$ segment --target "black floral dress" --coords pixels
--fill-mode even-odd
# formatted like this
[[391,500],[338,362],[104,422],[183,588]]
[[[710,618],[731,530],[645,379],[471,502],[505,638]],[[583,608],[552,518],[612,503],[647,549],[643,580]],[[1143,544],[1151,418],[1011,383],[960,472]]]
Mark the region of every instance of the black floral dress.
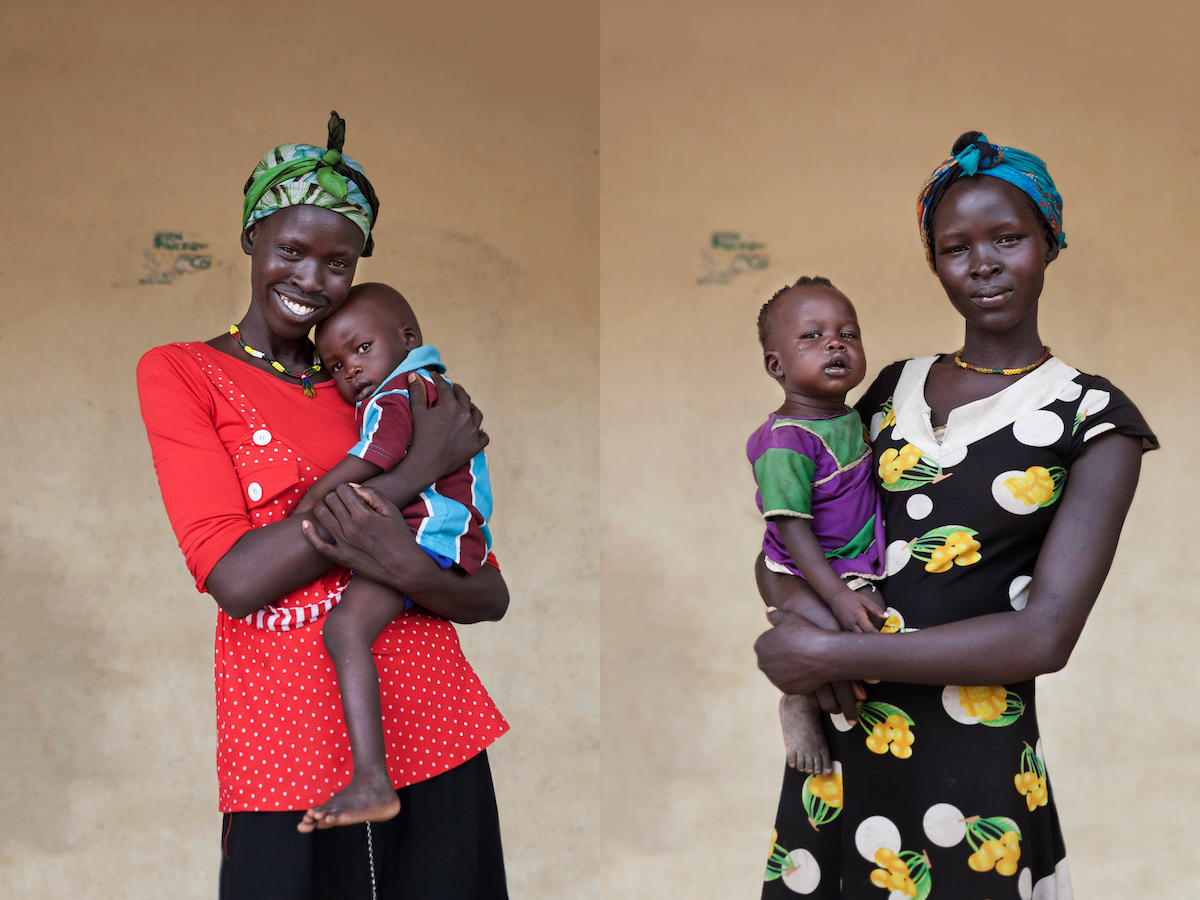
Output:
[[[1069,900],[1073,895],[1036,717],[1034,680],[1017,684],[981,686],[880,683],[869,685],[854,727],[841,716],[826,717],[826,733],[835,762],[835,773],[824,777],[786,769],[762,897],[804,895],[819,898],[986,900],[1007,897],[1023,900]],[[924,395],[925,378],[937,356],[893,364],[882,372],[857,406],[864,421],[869,421],[877,484],[883,494],[887,537],[887,578],[882,589],[890,614],[883,631],[902,632],[1026,606],[1036,561],[1074,461],[1089,441],[1111,430],[1142,438],[1144,449],[1157,449],[1157,440],[1134,405],[1105,379],[1081,373],[1055,357],[997,394],[953,410],[944,430],[933,428]]]

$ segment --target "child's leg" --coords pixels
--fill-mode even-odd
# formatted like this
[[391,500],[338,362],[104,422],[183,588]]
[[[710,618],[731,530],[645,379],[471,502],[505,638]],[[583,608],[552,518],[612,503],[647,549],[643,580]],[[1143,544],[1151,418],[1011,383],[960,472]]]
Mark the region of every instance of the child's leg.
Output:
[[[785,695],[781,697],[779,710],[788,763],[790,767],[810,773],[832,773],[832,758],[825,738],[822,719],[823,714],[814,695]],[[805,599],[822,602],[805,580],[797,576],[784,579],[788,597],[779,607],[800,610]]]
[[387,772],[378,675],[370,648],[381,631],[405,609],[404,596],[394,589],[355,575],[344,591],[340,602],[327,616],[323,629],[324,644],[334,663],[352,752],[353,774],[350,783],[324,804],[311,808],[297,827],[301,832],[367,821],[382,821],[398,815],[400,804]]
[[781,698],[779,709],[788,765],[804,772],[829,774],[832,770],[832,760],[824,735],[821,710],[814,694],[796,695],[783,694]]

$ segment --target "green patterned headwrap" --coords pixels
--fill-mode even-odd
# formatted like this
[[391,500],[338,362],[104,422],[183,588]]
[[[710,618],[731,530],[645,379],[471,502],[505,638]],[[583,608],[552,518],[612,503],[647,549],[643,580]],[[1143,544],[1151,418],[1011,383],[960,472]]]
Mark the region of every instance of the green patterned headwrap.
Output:
[[364,233],[363,257],[371,256],[373,248],[372,229],[378,214],[379,202],[359,163],[341,152],[345,136],[345,121],[333,110],[328,125],[328,141],[326,149],[306,144],[284,144],[273,149],[258,162],[244,189],[243,228],[286,207],[300,205],[312,205],[332,210],[354,221]]

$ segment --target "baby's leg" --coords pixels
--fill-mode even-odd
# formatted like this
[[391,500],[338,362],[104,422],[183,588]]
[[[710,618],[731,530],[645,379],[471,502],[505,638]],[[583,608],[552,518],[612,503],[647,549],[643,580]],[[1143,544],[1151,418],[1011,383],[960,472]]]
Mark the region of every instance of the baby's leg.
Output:
[[832,770],[832,760],[824,734],[822,720],[822,712],[814,694],[796,695],[783,694],[781,698],[779,709],[788,765],[804,772],[829,774]]
[[353,774],[350,783],[325,803],[309,810],[297,828],[302,832],[367,821],[382,821],[398,815],[400,803],[387,771],[378,676],[371,650],[372,645],[380,633],[405,607],[403,595],[393,589],[356,575],[347,586],[339,603],[327,616],[323,629],[324,644],[334,663],[352,752]]
[[[825,738],[821,710],[814,694],[792,695],[785,694],[781,697],[779,709],[788,765],[793,768],[810,773],[830,773],[832,769],[832,758]],[[798,611],[805,605],[802,601],[806,599],[822,603],[820,599],[804,579],[797,577],[784,578],[788,597],[780,606]]]

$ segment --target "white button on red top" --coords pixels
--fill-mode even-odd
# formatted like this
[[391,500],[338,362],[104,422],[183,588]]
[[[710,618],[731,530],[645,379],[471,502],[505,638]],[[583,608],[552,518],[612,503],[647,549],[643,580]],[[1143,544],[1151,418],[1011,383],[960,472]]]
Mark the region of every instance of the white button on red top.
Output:
[[270,443],[272,439],[271,433],[268,430],[262,429],[255,432],[252,439],[255,444],[260,446],[264,446]]
[[262,486],[256,482],[251,482],[247,488],[247,495],[252,502],[256,502],[260,500],[263,494]]

